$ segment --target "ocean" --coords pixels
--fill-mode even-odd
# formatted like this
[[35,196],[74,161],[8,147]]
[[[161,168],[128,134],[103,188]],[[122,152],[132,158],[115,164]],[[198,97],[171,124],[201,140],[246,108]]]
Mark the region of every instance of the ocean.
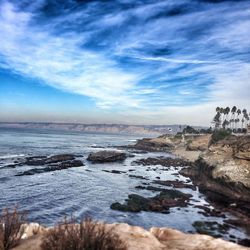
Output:
[[[105,149],[116,149],[116,146],[127,145],[135,142],[138,136],[114,134],[99,134],[75,132],[37,130],[19,129],[8,129],[0,128],[0,209],[17,205],[19,209],[28,211],[28,217],[30,222],[37,222],[50,227],[66,216],[74,215],[78,219],[89,216],[95,219],[111,223],[116,222],[122,222],[147,228],[155,226],[160,227],[171,227],[186,232],[197,232],[192,223],[199,221],[215,221],[222,224],[224,220],[234,218],[229,214],[225,214],[226,218],[214,217],[205,217],[196,206],[203,205],[213,208],[206,200],[205,196],[199,192],[198,188],[194,190],[185,188],[179,190],[193,195],[187,207],[171,208],[169,214],[165,214],[153,212],[141,212],[137,213],[116,211],[109,208],[113,202],[124,202],[130,194],[138,194],[148,198],[154,196],[158,193],[147,190],[136,189],[136,186],[154,181],[157,177],[163,180],[176,180],[189,181],[188,178],[182,176],[176,177],[178,170],[171,168],[167,171],[153,166],[146,167],[133,165],[132,162],[142,158],[163,156],[168,157],[176,157],[170,153],[147,153],[133,152],[134,157],[128,157],[124,162],[120,163],[92,164],[86,160],[89,153]],[[26,176],[15,176],[19,173],[34,167],[24,165],[13,168],[4,168],[5,166],[28,156],[46,156],[65,153],[78,154],[86,166]],[[223,238],[230,240],[232,235],[238,238],[247,238],[244,230],[240,228],[232,228],[225,233],[221,233]],[[106,172],[102,170],[119,170],[125,172],[120,174]],[[136,179],[129,176],[131,172],[135,175],[142,176],[146,179]]]

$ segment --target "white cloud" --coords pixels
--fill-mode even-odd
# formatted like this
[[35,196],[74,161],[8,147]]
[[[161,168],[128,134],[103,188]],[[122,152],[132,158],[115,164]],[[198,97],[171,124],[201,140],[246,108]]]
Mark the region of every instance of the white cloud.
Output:
[[[68,21],[77,22],[90,17],[93,12],[93,7],[65,13],[43,25],[35,23],[37,9],[43,4],[44,0],[37,1],[27,11],[21,11],[8,0],[0,2],[0,30],[1,34],[0,51],[0,66],[22,75],[36,79],[43,83],[65,91],[87,96],[94,99],[97,106],[104,109],[122,110],[120,118],[130,116],[132,121],[155,123],[164,122],[168,123],[181,122],[199,123],[208,124],[212,117],[216,106],[230,106],[235,105],[250,109],[249,97],[250,85],[250,64],[233,57],[229,58],[232,52],[237,55],[248,50],[250,45],[248,40],[250,23],[246,18],[249,10],[236,10],[231,13],[230,8],[202,9],[196,12],[169,18],[160,17],[149,21],[145,21],[167,7],[172,7],[177,2],[171,1],[149,4],[137,8],[120,11],[109,11],[89,23],[84,31],[71,30],[67,32],[60,32],[60,28],[64,28]],[[84,46],[89,40],[92,35],[110,28],[125,24],[132,17],[139,21],[127,28],[120,38],[114,37],[109,48],[103,51],[95,51],[87,50]],[[190,28],[199,29],[206,21],[215,22],[215,28],[207,29],[204,35],[191,41],[186,35]],[[154,46],[158,48],[176,46],[175,51],[170,50],[171,56],[148,56],[147,52]],[[116,60],[114,56],[128,57],[137,60],[140,67],[136,69],[129,65],[123,65]],[[225,60],[217,53],[217,49],[227,50]],[[223,10],[222,25],[216,23],[218,17]],[[192,78],[183,83],[179,82],[178,78]],[[190,101],[189,97],[198,99],[195,104]],[[207,85],[204,89],[200,87],[205,80]],[[177,85],[174,93],[172,85]],[[106,39],[96,36],[101,41]],[[153,75],[154,79],[149,81]]]
[[16,72],[27,76],[36,78],[47,84],[57,88],[91,97],[97,100],[100,106],[104,106],[120,104],[127,106],[133,106],[138,105],[136,100],[131,99],[127,91],[133,89],[139,79],[136,75],[125,72],[118,67],[115,62],[109,59],[100,53],[98,54],[80,48],[80,44],[85,38],[79,38],[77,34],[67,34],[60,36],[56,36],[41,28],[36,26],[32,27],[32,13],[17,11],[11,3],[6,2],[1,5],[0,26],[2,40],[0,44],[0,53],[3,57],[5,62],[5,66]]

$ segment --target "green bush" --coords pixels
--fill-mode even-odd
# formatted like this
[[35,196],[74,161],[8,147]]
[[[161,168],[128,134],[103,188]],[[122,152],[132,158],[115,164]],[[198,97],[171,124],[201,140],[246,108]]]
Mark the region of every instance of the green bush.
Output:
[[183,129],[183,133],[186,134],[199,134],[199,131],[190,126],[187,126],[187,127]]
[[215,130],[212,135],[211,138],[209,145],[215,144],[216,143],[221,140],[222,140],[231,135],[231,131],[229,130],[222,129],[220,130]]

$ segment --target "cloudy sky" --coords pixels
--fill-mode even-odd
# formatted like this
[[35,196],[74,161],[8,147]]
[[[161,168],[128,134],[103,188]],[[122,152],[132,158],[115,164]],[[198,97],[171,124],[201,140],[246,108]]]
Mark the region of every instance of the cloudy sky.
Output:
[[0,0],[0,121],[41,121],[99,123],[164,124],[183,123],[209,125],[214,114],[215,106],[233,106],[250,109],[250,0],[161,0],[33,0]]

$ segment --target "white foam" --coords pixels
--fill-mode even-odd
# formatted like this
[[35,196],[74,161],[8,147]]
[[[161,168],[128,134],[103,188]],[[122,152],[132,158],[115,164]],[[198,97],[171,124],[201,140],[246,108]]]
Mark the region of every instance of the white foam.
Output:
[[7,155],[0,156],[0,159],[9,159],[14,158],[26,156],[23,154],[9,154]]

